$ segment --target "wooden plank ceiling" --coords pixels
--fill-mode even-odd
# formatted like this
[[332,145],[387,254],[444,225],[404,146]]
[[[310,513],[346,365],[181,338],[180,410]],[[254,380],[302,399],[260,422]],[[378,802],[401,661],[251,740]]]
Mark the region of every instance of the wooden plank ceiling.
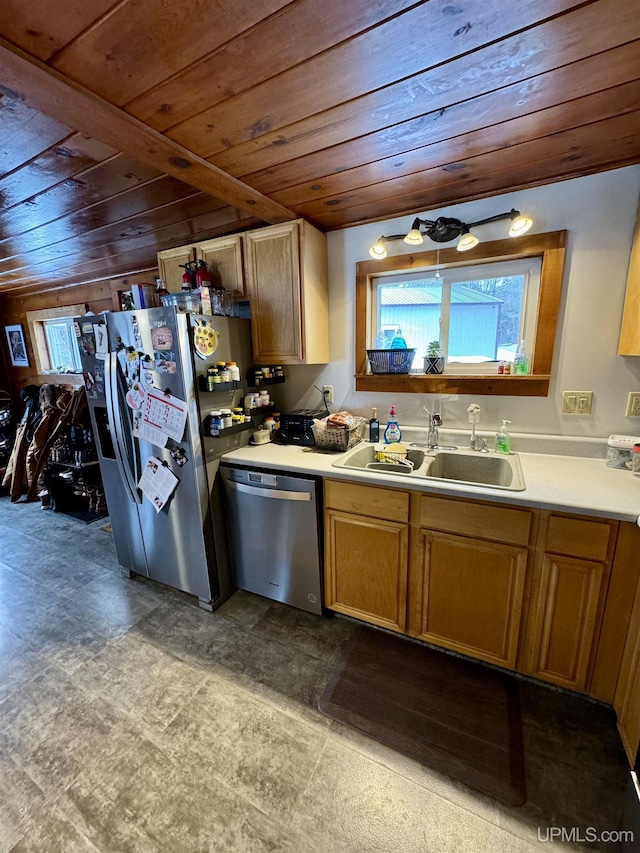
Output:
[[153,266],[157,250],[301,215],[326,231],[640,162],[640,5],[637,0],[543,0],[505,5],[504,0],[355,0],[339,4],[324,0],[71,0],[2,0],[0,31],[0,294],[109,278]]

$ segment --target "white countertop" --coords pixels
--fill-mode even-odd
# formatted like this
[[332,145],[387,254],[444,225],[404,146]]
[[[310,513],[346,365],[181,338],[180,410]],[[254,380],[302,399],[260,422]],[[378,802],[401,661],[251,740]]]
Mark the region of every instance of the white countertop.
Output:
[[608,468],[605,459],[537,453],[518,453],[527,489],[518,492],[481,486],[476,486],[360,470],[333,467],[331,463],[342,455],[337,453],[320,452],[313,448],[304,448],[269,443],[263,446],[247,446],[224,454],[223,460],[230,463],[353,481],[454,496],[481,499],[612,518],[636,523],[640,514],[640,479],[627,470]]

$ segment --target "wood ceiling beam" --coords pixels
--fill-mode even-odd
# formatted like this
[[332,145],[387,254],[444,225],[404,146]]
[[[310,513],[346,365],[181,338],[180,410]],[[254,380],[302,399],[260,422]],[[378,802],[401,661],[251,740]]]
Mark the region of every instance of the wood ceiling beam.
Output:
[[8,42],[0,37],[0,82],[23,102],[47,115],[51,116],[77,130],[94,137],[192,186],[269,223],[278,223],[297,218],[294,213],[199,157],[178,143],[174,142]]

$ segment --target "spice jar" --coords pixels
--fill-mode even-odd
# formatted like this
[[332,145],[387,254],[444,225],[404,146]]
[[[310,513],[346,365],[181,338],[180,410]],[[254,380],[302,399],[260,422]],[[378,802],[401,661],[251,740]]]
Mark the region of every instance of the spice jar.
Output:
[[264,418],[263,427],[269,430],[273,434],[275,430],[275,421],[273,416],[268,416]]
[[242,407],[234,407],[232,410],[232,421],[234,425],[236,425],[244,422],[244,411]]
[[230,380],[230,375],[229,370],[225,362],[218,362],[218,370],[220,377],[221,383],[228,383]]
[[219,432],[222,427],[222,419],[220,410],[212,410],[209,415],[207,428],[209,436],[215,437],[219,435]]
[[222,428],[225,429],[230,428],[233,424],[231,408],[223,408],[220,410],[222,419]]
[[266,406],[270,405],[270,396],[268,390],[260,390],[259,395],[259,401],[258,405],[262,406]]
[[238,366],[235,361],[231,361],[226,363],[226,365],[229,371],[231,381],[240,381],[240,371]]
[[216,381],[216,377],[219,383],[219,376],[217,368],[213,367],[209,367],[207,370],[207,391],[213,391],[215,387]]

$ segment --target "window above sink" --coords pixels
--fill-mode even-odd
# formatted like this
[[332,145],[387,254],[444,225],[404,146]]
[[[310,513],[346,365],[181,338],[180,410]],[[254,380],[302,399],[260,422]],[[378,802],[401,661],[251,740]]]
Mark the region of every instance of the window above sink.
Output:
[[[382,260],[360,262],[356,266],[356,390],[384,392],[495,394],[510,396],[546,396],[548,392],[563,274],[566,232],[560,231],[482,244],[465,254],[465,264],[456,249],[443,249],[388,257]],[[393,326],[401,326],[409,348],[417,347],[412,373],[404,374],[370,374],[366,351],[379,330],[388,335]],[[443,374],[425,375],[420,371],[428,338],[441,340],[444,351],[458,358],[449,362]],[[492,326],[483,330],[479,327],[472,333],[479,339],[460,347],[460,310],[466,311],[465,324],[473,305],[477,315],[480,304]],[[512,361],[514,346],[522,339],[526,341],[530,363],[528,374],[498,375],[498,360]],[[508,310],[512,316],[508,324],[500,313]],[[401,321],[412,324],[415,328],[402,328]]]

